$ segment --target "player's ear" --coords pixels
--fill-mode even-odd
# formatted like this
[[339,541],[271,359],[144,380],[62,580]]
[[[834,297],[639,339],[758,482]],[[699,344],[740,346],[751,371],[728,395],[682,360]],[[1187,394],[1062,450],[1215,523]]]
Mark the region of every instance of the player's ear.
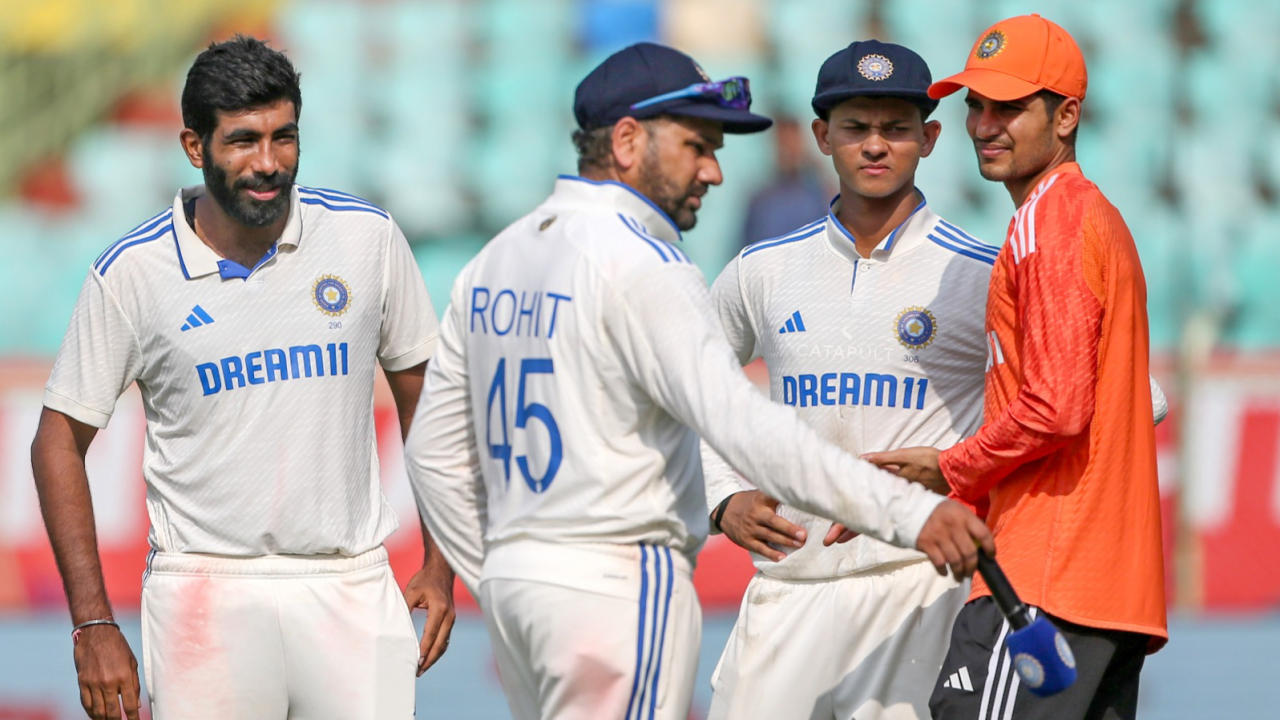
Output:
[[833,152],[828,138],[829,122],[820,118],[815,118],[810,125],[819,150],[825,155],[830,156]]
[[646,144],[649,139],[648,134],[642,124],[632,117],[623,117],[614,124],[611,136],[612,151],[614,164],[620,174],[625,174],[639,165],[643,157]]
[[921,146],[920,157],[926,157],[930,155],[936,144],[938,138],[942,129],[942,124],[937,120],[931,120],[924,123],[922,128],[924,137],[924,141]]
[[640,156],[636,151],[636,147],[640,142],[640,136],[644,134],[644,130],[634,118],[623,118],[614,124],[611,138],[613,157],[613,165],[621,172],[625,172],[636,164],[636,159]]
[[183,150],[192,166],[196,168],[203,168],[204,164],[204,153],[203,142],[197,133],[193,130],[189,128],[184,128],[180,133],[179,137]]
[[1053,120],[1055,132],[1060,139],[1067,140],[1076,129],[1081,118],[1081,103],[1078,98],[1068,97],[1061,102],[1055,112]]

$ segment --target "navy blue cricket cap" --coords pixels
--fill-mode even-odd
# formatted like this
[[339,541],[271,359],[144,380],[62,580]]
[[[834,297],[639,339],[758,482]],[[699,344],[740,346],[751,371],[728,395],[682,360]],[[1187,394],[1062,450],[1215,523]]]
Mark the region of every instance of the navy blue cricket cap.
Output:
[[581,81],[575,90],[574,115],[580,128],[587,130],[610,126],[625,116],[643,119],[663,114],[701,118],[721,122],[726,133],[751,133],[765,130],[772,125],[772,119],[752,113],[748,109],[722,106],[714,97],[696,95],[674,98],[632,109],[632,105],[712,80],[690,56],[672,48],[654,43],[643,42],[628,46],[608,57]]
[[936,108],[938,101],[929,97],[927,91],[932,81],[930,70],[924,60],[915,52],[903,46],[871,39],[853,43],[829,57],[820,68],[813,98],[811,102],[813,109],[820,115],[847,99],[858,96],[879,96],[898,97],[911,101],[930,113]]

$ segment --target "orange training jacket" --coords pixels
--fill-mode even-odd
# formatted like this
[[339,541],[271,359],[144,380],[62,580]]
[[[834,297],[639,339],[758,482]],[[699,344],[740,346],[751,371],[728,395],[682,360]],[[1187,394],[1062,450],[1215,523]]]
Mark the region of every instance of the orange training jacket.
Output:
[[[996,538],[998,559],[1023,601],[1076,624],[1150,634],[1152,652],[1167,640],[1161,524],[1148,367],[1148,330],[1145,283],[1135,245],[1121,215],[1074,163],[1066,163],[1042,180],[1017,210],[991,276],[986,318],[989,359],[985,385],[984,424],[976,434],[940,455],[941,470],[958,496],[971,502],[991,501],[987,520]],[[990,593],[980,578],[974,577],[973,598]]]

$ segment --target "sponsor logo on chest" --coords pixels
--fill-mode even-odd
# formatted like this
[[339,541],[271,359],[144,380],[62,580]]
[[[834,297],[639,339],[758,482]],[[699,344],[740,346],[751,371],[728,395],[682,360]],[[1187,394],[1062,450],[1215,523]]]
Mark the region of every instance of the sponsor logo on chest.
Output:
[[[776,357],[765,358],[781,371],[782,402],[798,407],[843,406],[895,407],[910,410],[923,410],[929,379],[913,373],[903,373],[903,362],[913,369],[920,362],[918,352],[932,343],[938,332],[938,319],[927,307],[908,306],[895,313],[876,312],[874,319],[850,316],[846,308],[835,310],[828,308],[796,309],[775,321],[778,335],[788,336],[776,340]],[[848,360],[862,367],[803,367],[811,360]],[[894,350],[895,343],[908,351]],[[891,332],[893,340],[889,340],[885,331]]]
[[[350,366],[349,342],[317,337],[316,341],[273,347],[257,347],[245,352],[231,352],[209,360],[193,363],[193,373],[203,396],[210,396],[238,389],[286,381],[349,375]],[[352,308],[353,292],[349,283],[337,274],[322,274],[309,285],[296,290],[309,296],[309,303],[322,319],[327,319],[327,328],[322,324],[317,329],[337,330],[342,328],[341,317]],[[184,316],[179,329],[182,334],[211,326],[222,313],[215,303],[196,303]],[[259,309],[263,318],[255,317],[256,310],[246,314],[243,308],[237,308],[241,317],[248,317],[250,322],[257,322],[282,309],[265,305]],[[218,340],[228,337],[220,334]]]

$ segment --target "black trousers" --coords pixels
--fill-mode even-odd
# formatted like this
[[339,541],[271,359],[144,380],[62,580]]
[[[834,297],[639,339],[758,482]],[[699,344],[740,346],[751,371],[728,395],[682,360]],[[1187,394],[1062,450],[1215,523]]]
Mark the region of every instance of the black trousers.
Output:
[[981,597],[964,605],[953,624],[951,643],[929,702],[934,720],[1134,720],[1137,709],[1139,676],[1145,657],[1148,637],[1141,634],[1082,626],[1047,615],[1068,640],[1076,660],[1077,681],[1061,693],[1048,697],[1037,697],[1021,684],[1003,643],[1010,627],[991,597]]

